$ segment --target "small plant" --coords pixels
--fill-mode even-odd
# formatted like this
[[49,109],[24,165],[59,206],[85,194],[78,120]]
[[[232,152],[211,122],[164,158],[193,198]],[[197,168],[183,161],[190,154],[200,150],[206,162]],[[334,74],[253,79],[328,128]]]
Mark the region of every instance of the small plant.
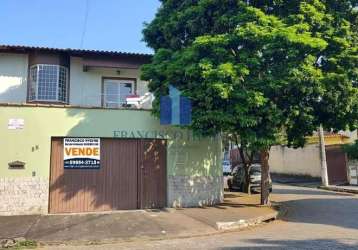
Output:
[[349,159],[354,160],[358,160],[358,141],[357,139],[354,143],[346,145],[343,146],[344,151],[347,153]]
[[37,246],[37,242],[32,240],[26,240],[24,241],[20,241],[16,242],[16,243],[13,248],[14,249],[22,250],[23,249],[35,249]]

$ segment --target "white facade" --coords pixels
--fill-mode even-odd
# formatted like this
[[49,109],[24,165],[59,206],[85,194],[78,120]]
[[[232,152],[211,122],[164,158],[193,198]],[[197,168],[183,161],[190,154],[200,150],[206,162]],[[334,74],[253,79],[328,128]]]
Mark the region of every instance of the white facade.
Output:
[[[106,77],[121,78],[132,78],[136,79],[137,94],[141,96],[148,92],[147,82],[140,80],[140,69],[100,68],[92,68],[88,71],[84,71],[82,59],[81,57],[70,57],[69,80],[69,85],[68,89],[69,93],[69,105],[80,106],[102,107],[102,79]],[[0,103],[26,103],[27,99],[28,58],[28,54],[4,53],[0,53]],[[146,104],[143,108],[150,108],[150,104]]]
[[135,78],[137,83],[137,94],[141,96],[148,92],[147,86],[146,82],[140,80],[140,73],[139,69],[107,69],[103,68],[91,69],[87,71],[83,71],[83,65],[82,58],[78,57],[71,57],[70,78],[70,105],[87,106],[101,106],[102,90],[102,79],[105,77],[128,78]]
[[0,103],[26,103],[27,89],[28,65],[28,56],[25,54],[17,54],[13,53],[9,54],[5,53],[0,53]]
[[295,149],[282,146],[275,146],[271,147],[269,160],[270,170],[273,173],[285,174],[294,175],[305,175],[315,177],[320,177],[321,175],[320,155],[319,150],[319,145],[315,144],[311,144],[304,147]]

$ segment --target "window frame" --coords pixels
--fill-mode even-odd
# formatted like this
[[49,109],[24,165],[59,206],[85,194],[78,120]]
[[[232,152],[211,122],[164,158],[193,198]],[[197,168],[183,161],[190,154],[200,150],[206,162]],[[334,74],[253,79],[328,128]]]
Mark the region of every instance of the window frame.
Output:
[[106,107],[105,104],[105,94],[106,96],[105,89],[105,80],[115,80],[128,81],[132,81],[130,82],[132,85],[132,94],[135,95],[137,94],[137,78],[133,78],[119,77],[102,77],[101,95],[101,106],[102,108],[111,109],[111,107]]
[[[27,101],[30,103],[43,103],[64,104],[68,104],[69,102],[69,68],[65,66],[56,64],[48,64],[41,63],[37,64],[34,64],[30,66],[29,67],[29,78],[28,83],[29,87],[28,88]],[[56,91],[55,95],[57,99],[56,100],[52,99],[40,99],[38,98],[39,92],[39,67],[42,66],[54,66],[57,68],[56,77]],[[65,99],[64,101],[59,99],[60,87],[59,88],[60,78],[60,72],[61,68],[66,70],[65,71],[66,78],[65,81],[65,90],[66,88],[65,95]],[[32,73],[32,69],[35,68],[36,66],[36,81],[33,86]],[[35,85],[35,96],[33,100],[32,98],[32,89]]]

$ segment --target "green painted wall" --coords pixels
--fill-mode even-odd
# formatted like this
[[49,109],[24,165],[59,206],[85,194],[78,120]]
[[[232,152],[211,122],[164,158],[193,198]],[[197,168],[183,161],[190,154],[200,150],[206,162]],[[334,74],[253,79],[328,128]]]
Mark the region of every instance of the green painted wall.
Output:
[[[164,137],[168,139],[168,155],[167,159],[168,175],[220,176],[222,172],[221,165],[221,142],[219,138],[201,138],[193,137],[189,131],[166,126],[161,126],[157,120],[151,116],[149,111],[129,110],[112,110],[71,108],[37,107],[20,106],[16,107],[0,107],[0,177],[19,177],[32,176],[32,172],[36,171],[36,176],[49,177],[51,137],[77,136],[82,137],[136,137],[159,138]],[[25,120],[24,130],[9,130],[7,126],[10,118],[21,118]],[[25,169],[21,170],[9,169],[8,163],[17,160],[27,163]]]

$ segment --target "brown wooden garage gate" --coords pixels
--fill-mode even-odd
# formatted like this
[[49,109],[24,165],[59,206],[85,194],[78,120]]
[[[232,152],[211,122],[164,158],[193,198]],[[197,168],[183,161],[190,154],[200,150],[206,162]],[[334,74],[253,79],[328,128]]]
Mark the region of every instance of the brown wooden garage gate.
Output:
[[347,161],[347,156],[340,145],[332,145],[330,146],[326,146],[326,147],[327,169],[328,173],[329,184],[333,185],[334,184],[344,184],[348,183]]
[[52,138],[49,208],[49,213],[69,213],[103,211],[129,209],[160,208],[166,205],[166,140],[142,139],[101,139],[101,164],[100,169],[64,169],[63,138]]

